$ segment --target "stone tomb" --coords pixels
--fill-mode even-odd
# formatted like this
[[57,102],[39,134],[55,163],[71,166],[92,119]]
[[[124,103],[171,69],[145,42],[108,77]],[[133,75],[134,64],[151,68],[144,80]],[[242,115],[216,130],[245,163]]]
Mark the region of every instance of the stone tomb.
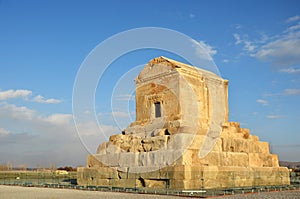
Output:
[[87,166],[78,168],[78,185],[126,187],[145,187],[179,189],[222,188],[248,186],[281,185],[290,183],[288,169],[284,167],[279,167],[277,154],[270,154],[268,143],[259,140],[257,136],[251,135],[248,129],[242,128],[238,122],[228,122],[228,81],[210,72],[163,57],[159,57],[150,61],[136,78],[136,121],[131,124],[119,134],[110,136],[109,141],[99,145],[97,154],[89,155],[87,159]]

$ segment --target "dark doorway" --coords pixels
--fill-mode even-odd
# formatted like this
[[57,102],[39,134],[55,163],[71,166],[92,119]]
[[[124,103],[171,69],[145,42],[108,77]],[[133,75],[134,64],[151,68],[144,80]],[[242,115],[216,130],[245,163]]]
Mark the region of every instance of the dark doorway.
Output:
[[154,103],[155,105],[155,118],[161,117],[161,103],[159,102]]

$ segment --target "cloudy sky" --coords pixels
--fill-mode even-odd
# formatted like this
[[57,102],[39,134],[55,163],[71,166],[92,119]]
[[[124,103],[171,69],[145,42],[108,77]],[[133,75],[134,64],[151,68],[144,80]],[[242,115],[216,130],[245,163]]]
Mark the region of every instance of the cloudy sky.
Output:
[[[240,122],[242,127],[248,128],[262,140],[270,142],[272,151],[279,154],[280,160],[300,161],[300,124],[300,1],[283,0],[279,1],[183,1],[69,1],[29,1],[1,0],[0,5],[0,164],[10,161],[15,165],[25,164],[30,167],[55,165],[84,165],[87,153],[86,146],[80,139],[75,127],[72,115],[72,92],[77,73],[86,57],[99,43],[116,34],[133,28],[148,27],[161,27],[179,31],[199,42],[212,57],[218,68],[222,77],[229,80],[229,98],[230,120]],[[84,130],[84,136],[96,145],[105,140],[110,134],[117,133],[129,123],[128,112],[134,120],[134,99],[130,93],[115,95],[116,109],[111,109],[113,90],[124,74],[129,74],[133,77],[139,70],[134,67],[147,63],[150,59],[162,55],[177,59],[176,55],[158,50],[145,49],[123,55],[108,68],[96,89],[95,102],[95,113],[86,110],[86,115],[95,114],[104,133],[100,133],[99,124],[87,120],[76,125]]]

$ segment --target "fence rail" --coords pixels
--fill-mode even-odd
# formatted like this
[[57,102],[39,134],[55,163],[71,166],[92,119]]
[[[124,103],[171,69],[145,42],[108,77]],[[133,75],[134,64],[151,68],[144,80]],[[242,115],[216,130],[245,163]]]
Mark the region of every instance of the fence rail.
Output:
[[202,188],[190,190],[178,190],[166,188],[125,187],[103,186],[79,186],[76,181],[77,177],[77,172],[70,172],[67,174],[58,174],[54,172],[23,171],[0,171],[0,185],[7,185],[33,187],[64,188],[62,189],[74,189],[94,191],[126,192],[127,193],[155,194],[166,195],[189,196],[204,197],[226,195],[240,194],[251,193],[268,192],[275,191],[296,190],[300,190],[300,179],[298,174],[291,175],[291,185],[287,186],[283,185],[279,186],[264,186],[242,187],[236,187],[224,189],[204,189]]

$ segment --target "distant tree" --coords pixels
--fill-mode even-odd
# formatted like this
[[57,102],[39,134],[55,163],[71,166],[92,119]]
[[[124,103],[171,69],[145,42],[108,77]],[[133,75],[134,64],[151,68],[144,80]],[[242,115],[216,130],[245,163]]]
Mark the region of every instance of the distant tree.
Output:
[[26,164],[20,164],[19,166],[19,170],[21,170],[25,171],[26,169]]
[[300,168],[296,168],[295,170],[294,168],[294,172],[300,172]]
[[60,167],[56,169],[59,170],[65,170],[69,172],[70,171],[76,171],[76,168],[74,168],[70,166],[66,166],[64,167]]
[[1,164],[0,166],[0,170],[5,171],[12,170],[13,166],[11,162],[9,162],[5,164]]

